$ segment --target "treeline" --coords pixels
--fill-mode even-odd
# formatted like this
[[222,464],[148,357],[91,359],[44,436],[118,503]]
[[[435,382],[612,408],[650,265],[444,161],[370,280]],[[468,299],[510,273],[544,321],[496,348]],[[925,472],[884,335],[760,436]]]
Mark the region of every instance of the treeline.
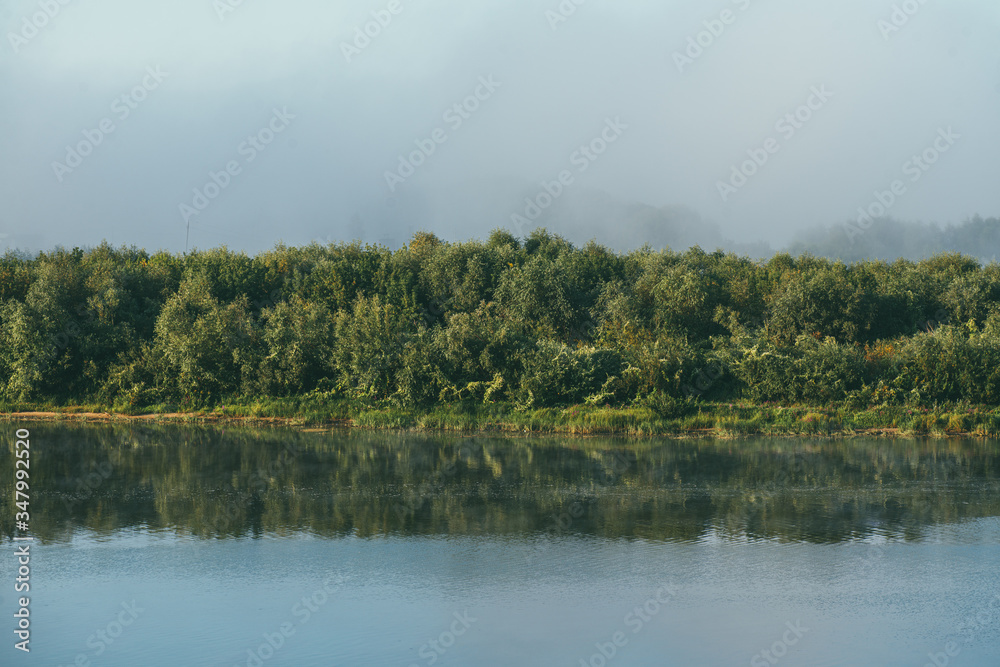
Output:
[[857,221],[804,233],[787,250],[796,255],[806,253],[852,262],[868,259],[892,259],[901,258],[917,260],[952,251],[978,258],[984,263],[996,261],[1000,255],[1000,219],[976,216],[960,224],[941,226],[935,224],[904,222],[888,218],[864,220],[865,229]]
[[688,410],[692,399],[771,401],[864,406],[952,402],[1000,405],[1000,265],[950,253],[922,261],[841,263],[806,255],[779,254],[762,263],[724,252],[639,250],[620,255],[594,243],[578,247],[541,229],[522,240],[498,230],[485,242],[447,243],[421,232],[400,250],[354,244],[277,248],[253,257],[220,249],[178,255],[107,246],[57,251],[26,258],[9,253],[0,260],[0,397],[9,405],[65,404],[88,401],[122,410],[168,405],[198,407],[228,401],[304,395],[411,406],[458,402],[505,403],[524,408],[581,404],[647,406],[666,416]]

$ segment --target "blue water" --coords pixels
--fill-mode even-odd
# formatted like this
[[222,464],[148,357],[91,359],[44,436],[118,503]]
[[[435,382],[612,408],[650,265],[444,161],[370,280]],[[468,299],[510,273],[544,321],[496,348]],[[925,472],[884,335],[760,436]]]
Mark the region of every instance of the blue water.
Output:
[[[596,485],[579,464],[632,444],[489,440],[466,459],[469,470],[437,479],[410,518],[377,499],[405,497],[403,468],[387,470],[386,460],[450,448],[447,441],[360,440],[324,433],[274,476],[242,529],[206,534],[196,519],[219,503],[197,497],[235,472],[185,468],[183,434],[158,433],[157,442],[124,449],[98,437],[93,429],[58,435],[96,461],[108,454],[116,473],[62,514],[49,504],[52,520],[31,550],[31,655],[14,650],[10,629],[0,650],[2,665],[207,665],[253,667],[277,665],[752,665],[1000,665],[1000,523],[996,511],[995,446],[934,443],[755,443],[661,443],[650,446],[612,480]],[[787,493],[774,492],[758,470],[807,449],[811,456]],[[7,541],[2,559],[0,605],[13,630],[13,544]],[[590,488],[585,514],[567,512],[559,529],[551,498],[579,493]],[[231,443],[241,458],[249,446],[280,452],[273,436]],[[872,460],[872,470],[849,481],[846,471],[863,469],[858,460]],[[805,507],[813,530],[804,533],[796,506]],[[53,497],[72,488],[50,479]],[[669,488],[679,468],[686,478]],[[711,462],[690,468],[692,458]],[[690,533],[691,516],[701,529]]]

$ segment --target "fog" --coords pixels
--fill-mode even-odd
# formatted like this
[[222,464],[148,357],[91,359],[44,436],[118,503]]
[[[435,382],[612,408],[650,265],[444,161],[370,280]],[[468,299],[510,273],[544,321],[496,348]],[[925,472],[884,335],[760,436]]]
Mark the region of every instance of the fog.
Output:
[[482,238],[499,226],[523,236],[543,225],[581,244],[592,238],[615,247],[721,245],[745,251],[784,247],[809,230],[859,222],[860,214],[941,225],[1000,215],[997,152],[1000,142],[1000,5],[994,0],[845,0],[835,3],[744,0],[701,1],[605,0],[442,2],[367,0],[336,4],[309,0],[173,0],[170,4],[127,1],[12,0],[0,8],[0,196],[0,248],[42,249],[114,243],[174,251],[219,246],[255,252],[275,245],[359,239],[399,247],[418,229],[452,240]]

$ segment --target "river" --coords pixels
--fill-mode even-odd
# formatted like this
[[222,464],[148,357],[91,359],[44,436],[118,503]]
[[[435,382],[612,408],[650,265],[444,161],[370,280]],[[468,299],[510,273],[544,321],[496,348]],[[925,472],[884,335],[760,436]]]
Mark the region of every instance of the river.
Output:
[[243,667],[355,665],[669,666],[1000,665],[1000,443],[982,440],[753,438],[729,440],[523,438],[161,425],[36,424],[31,429],[31,654],[14,649],[19,592],[15,593],[14,425],[0,425],[10,455],[0,465],[5,550],[0,562],[1,664]]

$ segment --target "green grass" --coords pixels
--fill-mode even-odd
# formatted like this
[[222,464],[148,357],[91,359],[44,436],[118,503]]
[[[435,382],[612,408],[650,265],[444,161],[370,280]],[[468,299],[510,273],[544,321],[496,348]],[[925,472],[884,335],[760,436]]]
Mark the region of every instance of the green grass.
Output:
[[0,414],[33,411],[56,412],[61,419],[83,412],[108,413],[123,416],[181,414],[186,421],[208,421],[231,419],[269,421],[301,426],[341,425],[384,430],[427,430],[451,432],[543,433],[577,435],[707,435],[737,437],[757,434],[814,436],[843,435],[877,432],[906,435],[999,437],[1000,433],[1000,407],[960,405],[916,407],[886,405],[857,410],[842,406],[822,406],[733,403],[691,403],[686,410],[669,412],[667,417],[645,405],[615,407],[583,405],[518,410],[513,404],[484,404],[458,402],[421,408],[400,406],[391,403],[334,398],[320,392],[301,396],[257,399],[235,398],[201,406],[182,406],[168,403],[123,409],[90,401],[62,404],[0,403]]

